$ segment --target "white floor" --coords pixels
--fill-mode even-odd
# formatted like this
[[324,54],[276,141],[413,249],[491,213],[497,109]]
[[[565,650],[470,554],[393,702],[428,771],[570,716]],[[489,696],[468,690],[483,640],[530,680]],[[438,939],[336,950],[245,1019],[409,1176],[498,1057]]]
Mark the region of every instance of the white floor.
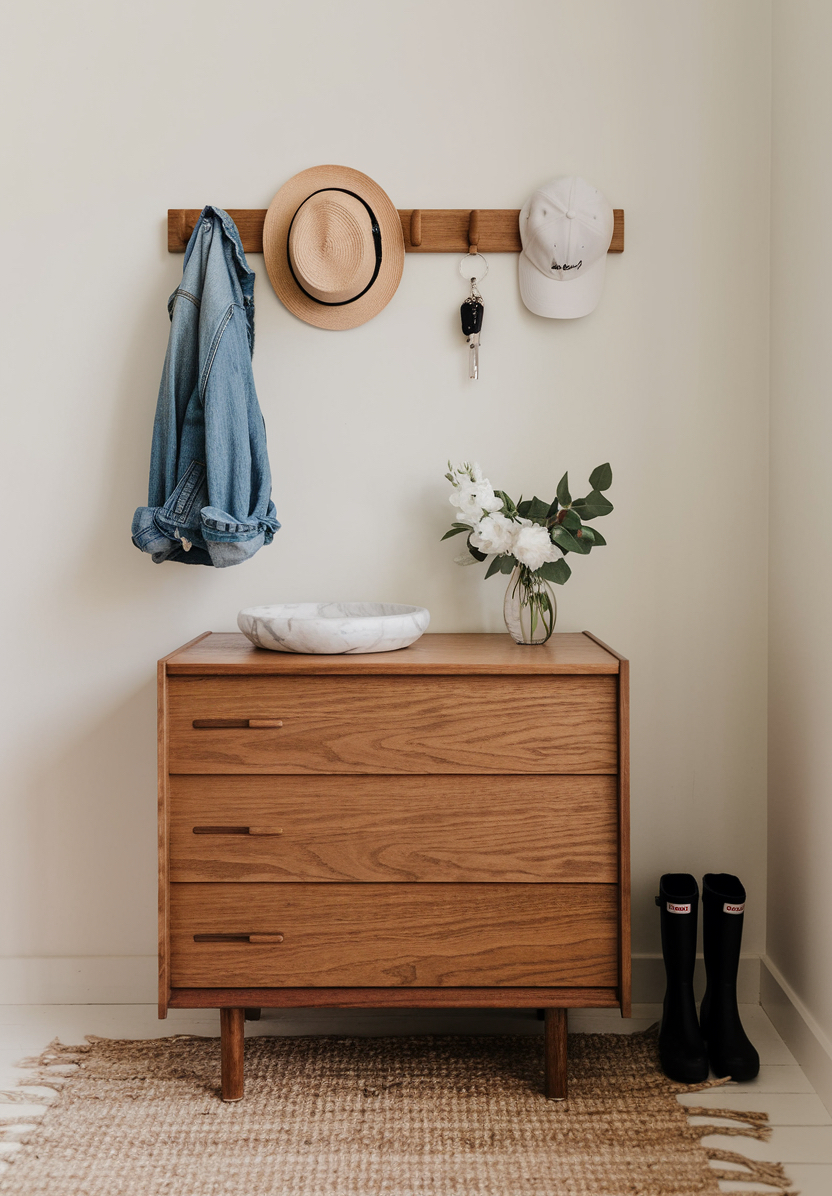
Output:
[[[782,1163],[800,1196],[830,1196],[832,1192],[832,1118],[760,1006],[742,1006],[743,1022],[762,1059],[759,1079],[747,1084],[727,1086],[681,1098],[689,1106],[765,1110],[774,1129],[769,1143],[734,1137],[707,1136],[703,1144]],[[217,1011],[171,1011],[167,1022],[158,1022],[154,1005],[84,1005],[0,1006],[0,1121],[31,1115],[35,1120],[46,1102],[55,1095],[46,1089],[32,1089],[32,1105],[2,1104],[2,1090],[15,1087],[22,1074],[15,1066],[22,1058],[38,1054],[55,1038],[68,1044],[83,1042],[86,1033],[118,1038],[150,1038],[179,1033],[218,1035]],[[363,1035],[438,1033],[541,1033],[541,1025],[532,1012],[451,1010],[445,1011],[263,1011],[262,1020],[246,1024],[246,1035],[329,1033]],[[645,1028],[659,1018],[660,1006],[634,1006],[634,1017],[624,1022],[615,1011],[571,1011],[570,1031],[629,1032]],[[0,1132],[0,1172],[8,1167],[7,1157],[19,1147]],[[726,1190],[772,1191],[733,1181],[719,1184]],[[26,1127],[15,1127],[12,1138]]]

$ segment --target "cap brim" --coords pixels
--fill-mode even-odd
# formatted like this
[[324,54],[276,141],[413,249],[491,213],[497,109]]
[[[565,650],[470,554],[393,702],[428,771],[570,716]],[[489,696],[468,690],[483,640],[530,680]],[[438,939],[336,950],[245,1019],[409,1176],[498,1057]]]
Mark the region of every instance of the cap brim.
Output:
[[606,254],[579,274],[563,281],[545,277],[522,252],[519,256],[519,281],[521,296],[526,307],[535,314],[550,318],[570,319],[585,316],[594,310],[602,295],[606,263]]
[[[325,165],[308,169],[291,178],[276,194],[266,214],[263,236],[263,247],[266,269],[277,295],[290,312],[311,325],[330,330],[344,330],[361,325],[379,313],[394,295],[402,276],[405,252],[403,231],[397,209],[382,188],[366,175],[348,167]],[[370,206],[376,217],[381,235],[382,259],[378,275],[369,290],[353,302],[331,306],[319,303],[300,289],[289,267],[287,239],[292,219],[299,206],[313,193],[324,188],[341,188],[359,195]]]

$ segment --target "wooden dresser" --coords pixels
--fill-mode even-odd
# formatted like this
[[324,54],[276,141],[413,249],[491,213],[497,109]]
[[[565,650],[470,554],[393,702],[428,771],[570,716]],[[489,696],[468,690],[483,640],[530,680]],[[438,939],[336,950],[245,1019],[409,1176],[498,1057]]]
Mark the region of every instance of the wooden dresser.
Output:
[[546,646],[518,646],[506,635],[426,635],[408,649],[369,655],[301,656],[256,649],[240,634],[205,634],[159,662],[159,1015],[171,1008],[220,1008],[223,1099],[242,1098],[244,1017],[267,1007],[528,1007],[545,1010],[546,1096],[566,1096],[566,1009],[615,1005],[629,1014],[628,662],[588,634],[555,634]]

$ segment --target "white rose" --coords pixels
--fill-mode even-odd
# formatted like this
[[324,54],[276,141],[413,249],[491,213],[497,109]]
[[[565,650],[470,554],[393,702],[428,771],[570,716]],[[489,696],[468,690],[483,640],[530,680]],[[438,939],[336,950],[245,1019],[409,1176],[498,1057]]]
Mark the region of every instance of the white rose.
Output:
[[513,553],[519,562],[533,571],[539,568],[543,563],[556,560],[561,553],[552,542],[547,529],[539,525],[531,524],[526,526],[522,526],[517,534],[514,544]]
[[513,522],[501,513],[496,513],[484,516],[476,526],[471,536],[471,543],[481,551],[487,554],[502,554],[512,551],[516,534],[520,529],[517,524]]

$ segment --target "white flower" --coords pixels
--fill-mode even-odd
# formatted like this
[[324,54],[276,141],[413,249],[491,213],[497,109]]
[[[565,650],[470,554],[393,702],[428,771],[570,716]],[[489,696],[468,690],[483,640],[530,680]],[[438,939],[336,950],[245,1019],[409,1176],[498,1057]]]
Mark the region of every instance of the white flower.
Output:
[[503,554],[512,551],[516,535],[521,530],[518,525],[500,513],[494,513],[483,517],[475,527],[471,537],[471,543],[485,554]]
[[495,495],[490,483],[485,481],[479,483],[469,482],[458,487],[450,496],[449,500],[451,504],[458,508],[464,520],[474,522],[478,522],[483,512],[491,513],[502,510],[502,500]]
[[556,560],[560,554],[556,546],[552,543],[547,529],[539,525],[530,524],[521,527],[514,542],[513,553],[519,562],[533,571],[538,569],[543,563]]
[[449,466],[449,472],[446,476],[454,488],[454,492],[450,495],[449,500],[460,512],[461,521],[476,524],[484,512],[488,513],[500,511],[502,507],[502,500],[497,497],[488,479],[483,478],[480,466],[476,463],[471,464],[466,462],[455,467]]

